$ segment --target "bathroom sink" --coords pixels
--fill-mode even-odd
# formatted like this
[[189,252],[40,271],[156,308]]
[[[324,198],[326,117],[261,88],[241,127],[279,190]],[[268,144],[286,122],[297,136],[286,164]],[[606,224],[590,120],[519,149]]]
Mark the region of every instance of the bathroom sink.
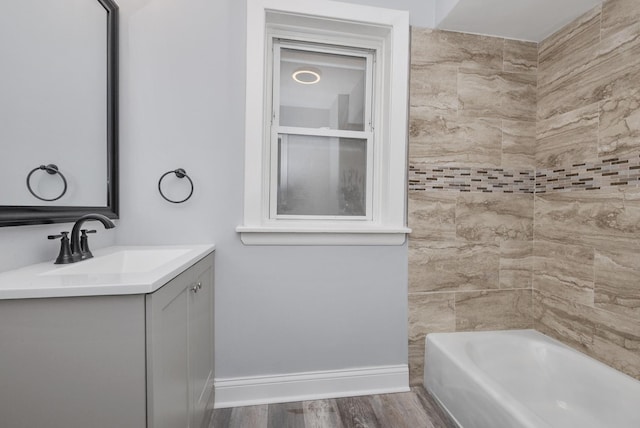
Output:
[[95,250],[93,258],[75,263],[55,265],[50,261],[26,266],[12,271],[0,272],[0,300],[9,299],[111,295],[146,294],[155,292],[161,287],[215,250],[215,246],[211,244],[188,245],[136,246],[116,246]]
[[95,257],[91,259],[68,265],[44,272],[40,274],[45,276],[74,275],[97,275],[142,273],[152,271],[184,255],[190,251],[189,249],[125,249],[109,254]]

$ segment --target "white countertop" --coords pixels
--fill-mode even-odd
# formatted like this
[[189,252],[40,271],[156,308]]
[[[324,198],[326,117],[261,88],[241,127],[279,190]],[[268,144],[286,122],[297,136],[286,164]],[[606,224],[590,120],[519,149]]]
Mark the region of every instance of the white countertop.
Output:
[[[56,266],[53,261],[31,265],[18,269],[0,273],[0,300],[7,299],[39,298],[85,296],[143,294],[153,292],[215,250],[215,245],[177,245],[173,246],[115,246],[93,251],[94,258],[76,263]],[[135,266],[127,272],[115,272],[102,261],[114,259],[115,253],[124,252],[142,253],[144,251],[155,251],[173,255],[158,266],[150,265],[150,267]],[[109,259],[103,257],[112,255]]]

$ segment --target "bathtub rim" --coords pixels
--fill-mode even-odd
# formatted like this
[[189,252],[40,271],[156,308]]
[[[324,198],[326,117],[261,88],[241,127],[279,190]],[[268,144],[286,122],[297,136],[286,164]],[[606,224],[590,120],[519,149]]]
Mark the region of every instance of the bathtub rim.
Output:
[[[615,382],[622,382],[622,386],[628,385],[633,389],[639,384],[639,380],[596,359],[554,338],[534,329],[515,329],[511,330],[500,330],[469,332],[439,332],[426,335],[425,346],[425,368],[423,380],[424,387],[447,413],[460,427],[464,427],[445,403],[438,395],[438,391],[430,387],[428,379],[428,373],[435,373],[428,362],[429,345],[444,358],[445,364],[440,369],[453,368],[461,372],[470,384],[479,388],[491,398],[490,403],[501,404],[498,408],[519,421],[523,421],[523,427],[551,427],[547,421],[545,415],[539,416],[537,412],[513,396],[511,391],[500,383],[496,381],[477,364],[466,348],[471,339],[464,339],[465,335],[473,337],[473,341],[477,341],[479,336],[486,335],[513,336],[526,341],[531,340],[558,348],[576,358],[583,360],[590,366],[597,369],[599,376],[613,375]],[[438,382],[437,376],[434,376],[434,385],[443,387],[442,382]],[[444,400],[451,399],[443,394]],[[461,417],[465,416],[461,411]],[[477,393],[477,389],[472,392]]]
[[427,384],[427,351],[429,343],[434,343],[431,339],[436,338],[435,349],[447,357],[447,361],[451,363],[485,393],[489,395],[492,403],[501,403],[501,407],[508,416],[514,419],[521,424],[521,428],[552,428],[547,422],[542,419],[524,404],[515,398],[503,387],[487,375],[478,370],[471,370],[471,367],[465,367],[462,361],[448,349],[441,344],[437,339],[446,337],[452,335],[470,335],[487,334],[524,333],[528,335],[540,333],[532,329],[520,329],[516,330],[504,330],[469,332],[435,333],[426,334],[425,347],[425,367],[423,381],[423,385],[427,391],[433,396],[447,413],[461,428],[466,427],[455,416],[449,408]]

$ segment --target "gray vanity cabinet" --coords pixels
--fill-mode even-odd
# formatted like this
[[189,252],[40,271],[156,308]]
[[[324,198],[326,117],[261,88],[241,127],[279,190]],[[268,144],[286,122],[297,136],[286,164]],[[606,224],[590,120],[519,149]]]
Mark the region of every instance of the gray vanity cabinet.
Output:
[[147,336],[148,410],[149,428],[171,428],[180,427],[199,428],[203,425],[208,401],[212,401],[213,375],[213,263],[199,263],[154,293],[146,296]]
[[0,428],[46,427],[51,428],[201,428],[205,422],[207,412],[213,404],[213,267],[214,257],[212,253],[153,293],[109,296],[34,298],[0,300]]
[[18,299],[14,300],[0,300],[0,428],[112,428],[119,427],[136,428],[146,426],[145,332],[144,295],[104,296]]

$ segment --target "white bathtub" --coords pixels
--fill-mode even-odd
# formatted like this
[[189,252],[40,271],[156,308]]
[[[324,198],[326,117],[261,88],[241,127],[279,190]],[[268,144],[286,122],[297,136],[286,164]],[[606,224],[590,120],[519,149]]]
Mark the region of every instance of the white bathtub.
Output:
[[640,382],[552,339],[534,330],[517,330],[513,331],[458,333],[437,333],[427,335],[426,345],[424,386],[440,403],[462,428],[640,428]]

